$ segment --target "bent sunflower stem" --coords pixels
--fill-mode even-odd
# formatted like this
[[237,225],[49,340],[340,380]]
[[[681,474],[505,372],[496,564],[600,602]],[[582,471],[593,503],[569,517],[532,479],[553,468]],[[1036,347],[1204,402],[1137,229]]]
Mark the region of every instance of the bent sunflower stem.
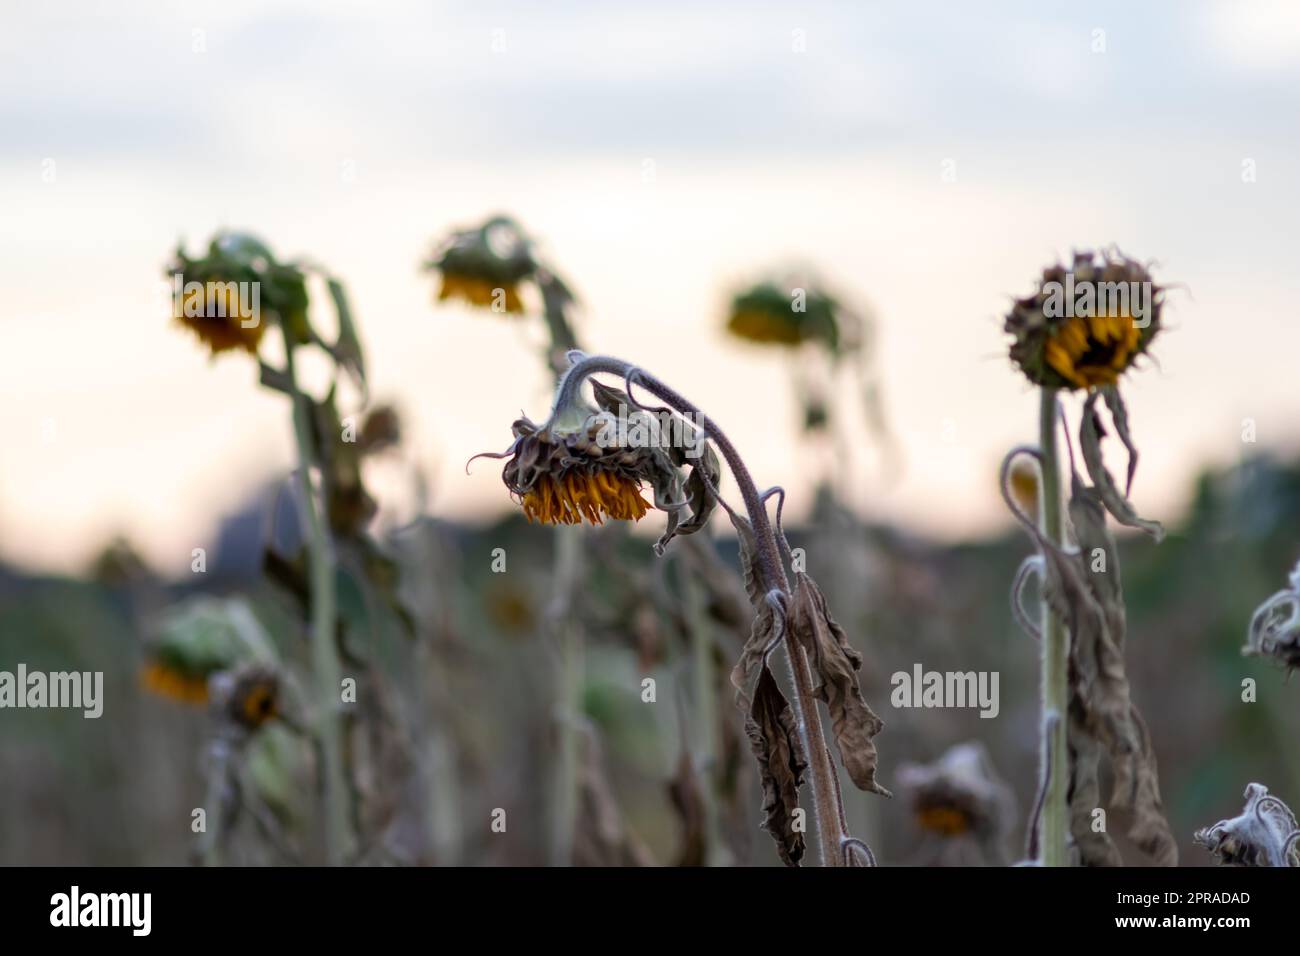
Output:
[[285,379],[293,404],[293,420],[299,460],[296,475],[299,521],[307,540],[310,580],[312,660],[316,686],[316,735],[321,753],[327,860],[330,865],[343,865],[351,851],[351,841],[340,710],[342,670],[335,641],[335,556],[314,487],[312,473],[316,466],[310,400],[301,390],[297,381],[294,356],[295,345],[287,328],[285,332]]
[[[1068,866],[1067,841],[1068,824],[1067,783],[1069,768],[1067,748],[1068,672],[1068,634],[1063,621],[1053,611],[1044,589],[1041,605],[1042,609],[1041,686],[1044,736],[1042,758],[1046,783],[1040,818],[1040,847],[1044,866]],[[1057,424],[1057,397],[1055,389],[1044,387],[1041,391],[1040,416],[1041,483],[1040,504],[1040,524],[1044,535],[1052,545],[1059,546],[1062,541],[1061,487],[1056,434]]]
[[[667,384],[629,362],[609,356],[590,356],[571,352],[573,362],[561,377],[550,419],[575,401],[583,383],[594,374],[604,373],[622,376],[626,383],[640,385],[680,415],[687,417],[711,441],[732,472],[754,532],[758,572],[765,591],[779,590],[790,603],[794,598],[764,501],[748,469],[733,444],[708,415]],[[788,631],[783,643],[792,681],[795,710],[798,715],[801,739],[810,766],[813,800],[811,823],[822,866],[844,866],[843,841],[849,839],[837,809],[841,804],[838,776],[830,760],[812,681],[810,665],[802,645],[788,640]]]

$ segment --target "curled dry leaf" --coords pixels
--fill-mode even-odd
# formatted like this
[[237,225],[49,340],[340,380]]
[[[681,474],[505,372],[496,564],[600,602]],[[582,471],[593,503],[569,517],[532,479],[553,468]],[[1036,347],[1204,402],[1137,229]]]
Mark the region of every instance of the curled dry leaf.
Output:
[[797,866],[805,851],[804,834],[795,830],[794,825],[802,776],[807,764],[793,711],[766,665],[760,669],[745,729],[757,761],[763,792],[764,827],[776,842],[780,856],[787,865]]
[[1221,865],[1252,867],[1300,867],[1300,833],[1295,816],[1283,801],[1269,794],[1266,786],[1251,782],[1245,790],[1246,806],[1239,816],[1219,822],[1194,834],[1194,841],[1212,851]]
[[[1106,510],[1122,525],[1139,529],[1151,535],[1158,544],[1163,539],[1164,530],[1160,523],[1144,519],[1139,516],[1127,496],[1137,464],[1137,451],[1132,441],[1125,405],[1117,389],[1111,387],[1090,394],[1085,402],[1079,435],[1082,454],[1089,475]],[[1110,411],[1115,428],[1129,455],[1126,489],[1121,492],[1104,463],[1100,441],[1106,435],[1095,408],[1097,398],[1103,396]]]
[[[655,546],[659,554],[676,535],[692,535],[707,523],[717,505],[713,490],[719,487],[721,479],[721,466],[716,454],[693,424],[665,409],[652,410],[634,403],[626,392],[593,380],[592,389],[598,406],[607,415],[626,421],[630,433],[640,425],[656,448],[661,448],[675,470],[688,469],[683,485],[673,487],[684,494],[685,507],[667,508],[667,527]],[[672,427],[680,429],[682,441],[663,441],[662,426],[671,418]]]
[[804,834],[793,829],[795,811],[799,809],[799,788],[807,762],[794,713],[767,665],[767,655],[781,641],[785,626],[784,594],[763,595],[754,564],[754,532],[745,518],[733,514],[732,520],[737,529],[747,590],[755,604],[756,615],[749,638],[731,675],[731,681],[736,690],[736,704],[745,715],[745,730],[757,763],[763,795],[763,826],[776,841],[779,855],[787,865],[797,866],[805,851]]
[[873,739],[883,728],[883,723],[862,698],[857,673],[862,664],[862,655],[851,646],[842,627],[831,617],[824,597],[811,577],[801,572],[796,574],[796,586],[789,624],[791,636],[804,648],[814,674],[816,696],[826,703],[831,716],[834,737],[843,765],[856,786],[862,790],[890,796],[890,792],[875,781],[877,755]]

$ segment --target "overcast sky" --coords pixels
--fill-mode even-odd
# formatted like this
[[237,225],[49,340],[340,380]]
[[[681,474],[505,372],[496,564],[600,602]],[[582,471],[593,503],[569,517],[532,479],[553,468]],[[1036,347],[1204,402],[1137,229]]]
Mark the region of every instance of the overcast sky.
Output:
[[[877,312],[885,395],[907,470],[890,486],[863,459],[854,485],[864,512],[953,538],[1004,524],[993,477],[1004,449],[1035,435],[1036,397],[1008,367],[1000,321],[1010,295],[1027,293],[1039,269],[1074,249],[1115,243],[1181,289],[1172,293],[1155,366],[1125,381],[1142,461],[1134,496],[1155,517],[1175,520],[1200,466],[1239,459],[1243,418],[1255,420],[1260,443],[1292,453],[1300,444],[1297,402],[1300,170],[1300,3],[705,3],[222,3],[12,4],[0,32],[0,392],[9,423],[0,451],[0,557],[38,568],[78,569],[112,532],[126,532],[159,567],[183,567],[191,548],[210,544],[218,519],[292,459],[287,408],[238,356],[212,362],[168,321],[160,274],[178,238],[197,252],[216,228],[254,230],[283,257],[311,256],[347,282],[368,348],[376,391],[408,411],[411,459],[429,471],[432,507],[442,515],[479,520],[508,505],[494,465],[461,470],[471,453],[504,446],[519,409],[544,416],[548,389],[535,351],[539,332],[431,302],[432,283],[417,268],[434,237],[503,209],[522,220],[583,298],[582,333],[592,348],[637,360],[710,410],[747,456],[762,484],[787,484],[797,512],[809,490],[780,358],[729,343],[719,332],[727,289],[764,268],[792,259],[814,263],[845,295]],[[380,484],[401,512],[401,472],[393,468]]]

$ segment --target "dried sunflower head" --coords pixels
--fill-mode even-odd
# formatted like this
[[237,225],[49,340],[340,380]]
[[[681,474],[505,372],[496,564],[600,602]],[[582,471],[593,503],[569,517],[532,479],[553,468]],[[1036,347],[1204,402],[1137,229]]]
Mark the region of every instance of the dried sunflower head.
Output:
[[732,299],[727,322],[728,333],[755,343],[793,346],[812,341],[821,341],[833,354],[839,351],[841,334],[838,303],[829,295],[814,288],[805,288],[795,281],[787,285],[765,280],[738,293]]
[[235,668],[244,662],[275,660],[270,639],[246,602],[238,598],[221,599],[195,598],[168,611],[159,623],[156,635],[149,648],[140,679],[143,686],[152,693],[190,704],[204,704],[210,697],[209,679],[215,674]]
[[471,305],[499,312],[519,314],[524,311],[519,286],[533,276],[537,268],[529,243],[513,220],[498,216],[477,227],[453,233],[436,257],[426,264],[426,270],[438,272],[442,280],[437,300],[461,300]]
[[232,672],[224,673],[214,680],[215,701],[223,718],[247,730],[255,730],[282,714],[282,691],[280,679],[275,669],[261,664],[243,665]]
[[1080,389],[1112,385],[1147,349],[1159,330],[1163,293],[1144,266],[1116,251],[1097,254],[1090,252],[1075,253],[1071,267],[1058,264],[1044,270],[1033,295],[1015,301],[1003,329],[1014,337],[1010,349],[1011,358],[1034,385],[1063,389]]
[[706,522],[714,506],[712,491],[721,476],[717,458],[690,423],[679,417],[640,409],[620,390],[592,382],[598,408],[578,401],[558,410],[541,426],[524,417],[513,422],[514,441],[505,453],[489,456],[506,458],[502,479],[530,521],[553,524],[603,523],[604,518],[638,521],[653,507],[641,494],[644,485],[653,493],[653,506],[668,513],[668,528],[656,547],[661,550],[674,535],[695,532]]
[[1247,644],[1242,650],[1243,654],[1270,657],[1289,671],[1300,666],[1300,562],[1291,573],[1288,588],[1279,591],[1257,608],[1251,620]]
[[256,356],[269,321],[285,323],[297,342],[311,338],[307,320],[307,294],[304,274],[298,267],[277,262],[265,245],[250,235],[223,233],[213,238],[204,257],[191,259],[180,247],[166,273],[172,282],[173,317],[180,325],[195,334],[214,356],[227,351],[242,351]]
[[1267,788],[1257,783],[1250,783],[1245,790],[1246,806],[1239,816],[1219,822],[1194,834],[1195,842],[1209,849],[1222,865],[1253,867],[1285,867],[1300,866],[1300,853],[1297,849],[1300,832],[1294,815],[1283,801],[1268,793]]
[[995,857],[1001,855],[1001,843],[1009,830],[1014,813],[1014,799],[1008,786],[995,772],[983,744],[965,743],[953,747],[930,765],[907,764],[899,770],[899,779],[910,800],[915,820],[921,829],[946,837],[969,835],[989,847]]

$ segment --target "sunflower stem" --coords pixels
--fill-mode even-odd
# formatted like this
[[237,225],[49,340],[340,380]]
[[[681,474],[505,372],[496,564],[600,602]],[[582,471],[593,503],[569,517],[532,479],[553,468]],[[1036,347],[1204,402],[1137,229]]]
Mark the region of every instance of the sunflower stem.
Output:
[[583,702],[582,697],[585,667],[583,633],[572,612],[573,598],[582,576],[582,549],[581,528],[565,527],[559,529],[556,541],[556,605],[551,608],[551,625],[557,656],[554,721],[554,730],[558,744],[558,757],[553,782],[548,858],[550,866],[573,866],[574,836],[578,810],[579,740]]
[[320,749],[324,802],[326,857],[329,865],[342,865],[350,852],[351,842],[340,711],[342,671],[335,640],[335,554],[321,512],[312,477],[316,467],[310,399],[301,391],[296,377],[294,345],[289,329],[285,328],[285,374],[293,405],[293,419],[299,460],[296,475],[299,522],[306,535],[310,574],[312,659],[316,686],[316,735]]
[[[1066,715],[1068,707],[1068,634],[1063,622],[1052,610],[1045,594],[1042,600],[1042,659],[1041,690],[1043,717],[1055,714],[1058,720],[1043,720],[1042,756],[1046,787],[1040,822],[1041,863],[1045,866],[1068,866],[1067,837],[1068,825],[1067,782],[1069,770]],[[1041,389],[1040,418],[1041,481],[1040,502],[1040,525],[1044,535],[1052,544],[1060,546],[1062,538],[1061,490],[1057,442],[1057,394],[1054,388]]]
[[[733,474],[754,532],[757,569],[765,591],[779,590],[785,595],[788,608],[794,598],[765,504],[746,465],[732,443],[707,414],[662,381],[626,361],[608,356],[590,356],[574,353],[572,363],[559,382],[551,418],[574,402],[584,381],[595,373],[620,374],[629,385],[638,384],[679,414],[691,420],[715,446]],[[830,759],[815,695],[809,663],[802,646],[787,639],[782,641],[791,675],[795,710],[798,715],[801,739],[811,772],[813,799],[811,827],[823,866],[843,866],[845,841],[849,839],[837,809],[842,805],[838,777]]]

